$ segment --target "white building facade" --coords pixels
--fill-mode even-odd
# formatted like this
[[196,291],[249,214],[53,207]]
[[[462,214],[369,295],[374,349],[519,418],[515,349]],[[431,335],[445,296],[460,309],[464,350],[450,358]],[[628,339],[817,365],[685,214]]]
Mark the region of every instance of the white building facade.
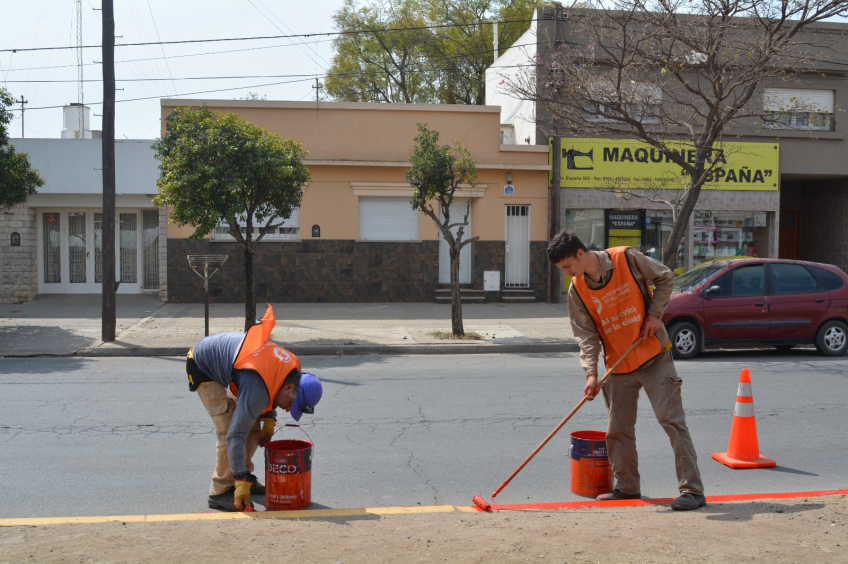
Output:
[[[102,276],[102,140],[96,139],[12,139],[15,150],[28,155],[32,167],[36,169],[45,183],[34,196],[0,216],[0,303],[20,303],[30,300],[38,294],[58,294],[101,293]],[[164,265],[164,249],[160,249],[159,211],[153,207],[152,198],[157,191],[158,166],[150,140],[116,140],[116,207],[115,218],[116,280],[120,282],[117,293],[159,292],[160,264]]]

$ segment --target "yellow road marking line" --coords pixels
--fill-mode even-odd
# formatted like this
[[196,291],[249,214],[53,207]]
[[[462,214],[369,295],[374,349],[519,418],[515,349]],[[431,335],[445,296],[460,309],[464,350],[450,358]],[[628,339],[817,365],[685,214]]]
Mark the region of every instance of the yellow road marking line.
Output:
[[260,511],[249,513],[227,513],[223,512],[178,514],[70,517],[16,518],[0,519],[0,527],[17,526],[39,526],[69,524],[93,524],[113,522],[140,523],[183,521],[210,521],[244,519],[297,519],[375,515],[392,515],[442,513],[471,510],[476,511],[469,508],[448,505],[436,506],[390,507],[303,510],[289,511]]

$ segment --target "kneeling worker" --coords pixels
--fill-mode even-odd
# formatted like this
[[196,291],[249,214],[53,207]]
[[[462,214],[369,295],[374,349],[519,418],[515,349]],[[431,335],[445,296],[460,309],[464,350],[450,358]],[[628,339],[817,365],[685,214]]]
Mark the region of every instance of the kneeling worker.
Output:
[[312,414],[322,395],[322,385],[315,375],[301,372],[300,361],[294,354],[268,340],[275,323],[270,304],[261,322],[249,329],[247,333],[224,333],[202,338],[188,354],[186,367],[190,391],[196,391],[214,423],[217,435],[217,459],[209,494],[208,507],[228,511],[244,511],[250,504],[250,494],[263,495],[266,489],[252,473],[254,468],[252,458],[258,447],[270,440],[275,428],[277,406],[289,412],[295,421],[299,421],[303,413]]
[[[645,389],[657,419],[670,438],[681,495],[672,501],[671,507],[676,510],[693,510],[706,505],[696,454],[685,420],[681,394],[682,381],[677,375],[670,351],[671,343],[661,319],[673,290],[673,274],[665,265],[629,247],[610,248],[605,251],[590,251],[572,232],[564,231],[554,237],[547,249],[549,260],[572,278],[567,301],[573,333],[580,347],[580,362],[587,375],[584,393],[590,401],[599,393],[597,365],[601,344],[604,350],[606,366],[612,367],[638,338],[641,342],[608,379],[602,390],[609,415],[606,443],[615,482],[614,492],[598,496],[598,500],[637,499],[641,497],[635,434],[639,389]],[[647,280],[652,280],[656,288],[652,295]]]

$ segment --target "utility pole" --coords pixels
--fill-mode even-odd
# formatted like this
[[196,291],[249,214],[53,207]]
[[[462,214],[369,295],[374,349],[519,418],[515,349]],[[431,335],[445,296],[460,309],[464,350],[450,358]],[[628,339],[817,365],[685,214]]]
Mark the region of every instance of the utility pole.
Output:
[[115,208],[116,180],[115,169],[115,90],[114,45],[115,45],[113,0],[102,0],[102,68],[103,90],[102,159],[103,208],[102,229],[103,236],[102,247],[102,321],[101,340],[105,342],[115,341],[116,331],[116,289]]
[[15,101],[21,104],[21,138],[24,138],[25,136],[24,120],[25,104],[29,102],[27,101],[22,94],[20,100]]
[[318,108],[318,106],[320,98],[320,92],[323,88],[323,84],[319,82],[319,80],[316,76],[315,81],[315,85],[311,87],[316,90],[316,108]]
[[[552,175],[550,204],[551,208],[550,221],[550,241],[561,229],[560,215],[561,210],[561,140],[557,118],[554,114],[552,125],[552,147],[551,151],[552,165]],[[556,265],[551,265],[550,290],[550,303],[559,303],[562,283],[561,271]],[[560,43],[560,22],[562,14],[562,4],[555,2],[555,24],[554,57],[557,56]],[[556,88],[556,100],[560,99],[559,87]],[[554,71],[558,70],[557,66]]]

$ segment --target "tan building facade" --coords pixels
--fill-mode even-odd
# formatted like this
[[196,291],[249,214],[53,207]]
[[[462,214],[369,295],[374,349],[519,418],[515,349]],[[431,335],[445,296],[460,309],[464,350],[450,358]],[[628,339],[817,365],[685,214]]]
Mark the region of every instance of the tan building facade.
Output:
[[[471,201],[470,230],[479,240],[472,243],[462,257],[461,281],[468,297],[477,301],[545,300],[549,273],[544,253],[547,237],[549,163],[546,147],[500,145],[500,107],[472,106],[254,101],[176,100],[161,100],[162,122],[176,107],[195,107],[205,104],[214,111],[230,112],[282,136],[300,141],[309,153],[306,163],[313,179],[305,189],[301,208],[279,231],[260,243],[256,256],[257,301],[322,302],[436,301],[449,280],[445,249],[434,221],[408,204],[413,192],[405,179],[419,122],[439,132],[442,144],[460,142],[470,150],[478,167],[478,186],[464,191],[453,205],[461,207]],[[194,228],[167,225],[167,236],[159,239],[169,265],[160,279],[160,297],[177,303],[202,300],[202,280],[190,270],[186,254],[227,254],[230,258],[209,286],[213,301],[239,301],[245,298],[242,249],[221,229],[200,240],[188,239]],[[498,272],[499,284],[496,290],[483,291],[485,272]]]

